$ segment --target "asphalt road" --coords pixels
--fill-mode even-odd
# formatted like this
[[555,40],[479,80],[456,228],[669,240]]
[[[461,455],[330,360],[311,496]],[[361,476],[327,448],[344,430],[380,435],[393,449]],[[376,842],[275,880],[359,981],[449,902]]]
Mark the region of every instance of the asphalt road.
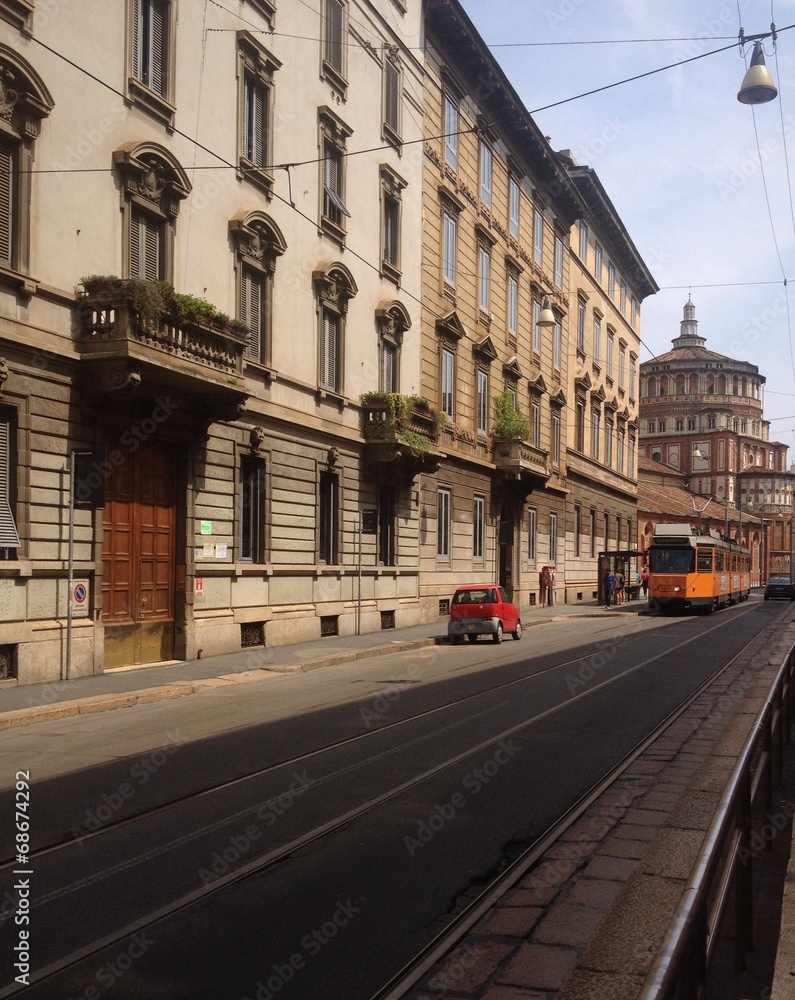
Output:
[[[110,713],[126,728],[120,743],[136,750],[94,767],[41,780],[35,787],[30,877],[33,905],[30,914],[32,968],[54,973],[23,991],[33,1000],[160,997],[220,1000],[369,1000],[445,928],[478,892],[645,738],[670,712],[777,615],[781,608],[753,602],[708,618],[567,621],[529,631],[521,642],[436,648],[431,671],[415,654],[294,678],[254,691],[238,690],[234,730],[221,729],[221,718],[235,708],[232,694],[214,700],[203,738],[185,737],[201,725],[184,718],[195,706],[172,705]],[[58,733],[78,747],[91,739],[86,720],[38,726],[45,741]],[[3,946],[3,984],[13,983],[12,951]],[[11,859],[10,821],[2,828],[2,857]],[[12,815],[9,793],[2,793],[0,815]],[[4,867],[4,886],[13,886],[14,861]],[[15,929],[5,919],[0,931],[7,942]],[[160,744],[151,745],[153,719],[160,728]],[[256,701],[265,720],[252,724]]]

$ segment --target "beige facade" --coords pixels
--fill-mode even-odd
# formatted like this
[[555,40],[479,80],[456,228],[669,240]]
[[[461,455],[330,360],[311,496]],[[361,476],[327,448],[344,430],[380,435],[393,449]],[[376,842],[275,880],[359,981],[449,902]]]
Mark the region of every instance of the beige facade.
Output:
[[[396,391],[419,392],[421,166],[420,3],[323,0],[318,6],[257,0],[195,8],[175,0],[60,5],[0,0],[0,61],[3,67],[0,150],[7,178],[0,264],[0,418],[9,460],[4,468],[0,579],[0,664],[21,682],[63,679],[77,676],[124,664],[180,659],[355,630],[398,626],[418,619],[417,508],[406,482],[385,491],[382,454],[364,438],[361,395],[381,388],[387,370]],[[72,580],[79,585],[68,642],[70,461],[79,451],[77,485],[88,501],[75,511]],[[358,579],[361,511],[377,510],[378,533],[361,536],[361,588]],[[175,297],[152,281],[160,278],[194,299]],[[91,504],[90,491],[105,488],[104,506]]]

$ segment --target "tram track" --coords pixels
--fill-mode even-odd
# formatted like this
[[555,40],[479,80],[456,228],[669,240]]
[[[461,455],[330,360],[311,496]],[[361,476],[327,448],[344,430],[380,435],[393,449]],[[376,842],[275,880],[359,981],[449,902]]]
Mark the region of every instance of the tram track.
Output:
[[[557,713],[702,638],[723,625],[719,622],[651,657],[646,657],[626,670],[591,685],[588,689],[500,730],[425,769],[317,825],[212,882],[156,908],[34,972],[30,985],[42,983],[138,933],[273,867],[308,846],[313,845],[379,807],[477,755],[502,740],[511,739]],[[550,845],[622,774],[624,770],[702,694],[758,636],[753,636],[690,694],[539,837],[466,908],[384,987],[372,996],[372,1000],[398,1000],[433,964],[459,940],[494,902],[522,877]],[[282,768],[295,767],[336,750],[355,748],[375,736],[393,735],[412,724],[461,707],[484,695],[480,690],[431,709],[294,757],[117,821],[80,839],[86,844],[110,833],[130,828],[143,819],[162,816],[164,811],[206,798]],[[499,703],[427,733],[385,749],[324,775],[315,784],[351,776],[358,770],[431,739],[434,735],[471,724],[475,718],[499,710],[504,703]],[[495,684],[488,692],[515,695],[517,687],[557,670],[570,669],[589,658],[583,655],[564,660],[531,674]],[[191,839],[216,833],[232,821],[244,821],[250,810],[244,809],[185,836]],[[63,840],[31,854],[31,863],[75,847],[76,840]],[[154,856],[150,850],[120,865],[117,873],[150,861]],[[39,905],[84,888],[75,883],[39,900]],[[173,840],[154,854],[166,852],[185,843]],[[635,634],[616,641],[623,648],[639,636]],[[13,996],[18,991],[12,987],[0,991],[0,998]],[[738,618],[753,611],[753,604],[736,612]],[[96,882],[109,873],[97,873]]]

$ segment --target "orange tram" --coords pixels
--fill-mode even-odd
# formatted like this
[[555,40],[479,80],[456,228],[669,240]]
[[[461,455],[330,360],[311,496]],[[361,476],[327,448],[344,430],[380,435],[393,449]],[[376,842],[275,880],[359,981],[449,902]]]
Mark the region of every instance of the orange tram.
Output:
[[663,612],[696,611],[708,614],[717,609],[747,599],[750,591],[750,551],[736,542],[722,538],[716,531],[700,532],[684,524],[661,524],[656,526],[649,550],[649,607]]

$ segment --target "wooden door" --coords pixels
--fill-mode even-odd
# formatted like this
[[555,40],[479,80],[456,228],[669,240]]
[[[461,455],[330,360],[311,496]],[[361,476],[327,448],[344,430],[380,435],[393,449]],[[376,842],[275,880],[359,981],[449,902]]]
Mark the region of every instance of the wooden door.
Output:
[[152,441],[144,442],[134,453],[117,440],[108,442],[107,454],[121,460],[111,462],[113,468],[107,480],[103,538],[103,621],[105,628],[105,668],[158,661],[173,658],[174,595],[176,502],[176,456],[174,446]]

